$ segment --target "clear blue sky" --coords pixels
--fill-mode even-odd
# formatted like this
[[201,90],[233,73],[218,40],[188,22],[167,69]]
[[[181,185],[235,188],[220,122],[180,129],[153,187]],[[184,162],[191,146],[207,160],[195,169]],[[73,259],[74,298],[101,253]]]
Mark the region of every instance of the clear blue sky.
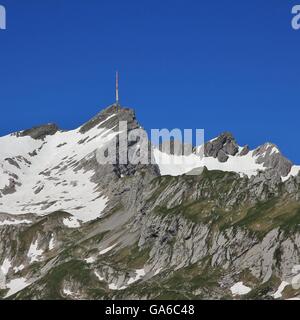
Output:
[[0,135],[53,121],[65,129],[75,128],[97,113],[100,109],[114,101],[114,71],[119,68],[121,74],[120,87],[122,104],[136,108],[139,121],[146,128],[205,128],[207,140],[224,131],[231,131],[240,144],[250,144],[251,148],[268,141],[278,144],[284,154],[295,162],[300,163],[299,133],[300,121],[300,31],[294,31],[291,27],[291,8],[300,1],[276,0],[184,0],[180,1],[172,0],[122,0],[0,0],[7,10],[7,31],[0,31]]

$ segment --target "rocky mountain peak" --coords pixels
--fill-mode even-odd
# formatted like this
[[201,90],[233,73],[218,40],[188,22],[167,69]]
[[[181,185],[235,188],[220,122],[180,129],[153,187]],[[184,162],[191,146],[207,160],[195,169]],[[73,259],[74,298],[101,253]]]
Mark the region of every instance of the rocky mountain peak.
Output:
[[239,149],[239,147],[235,140],[233,136],[230,132],[225,132],[215,139],[210,141],[205,144],[205,156],[210,157],[219,158],[217,159],[221,162],[225,162],[229,159],[229,155],[234,156],[238,153]]
[[53,135],[60,130],[58,126],[57,125],[53,123],[49,123],[49,124],[37,126],[30,129],[25,130],[21,132],[18,132],[16,135],[21,137],[28,136],[36,140],[43,140],[46,136],[51,135]]
[[264,154],[268,154],[270,155],[274,153],[280,153],[278,146],[270,142],[268,142],[264,144],[255,149],[254,154],[254,155],[259,156]]
[[80,132],[84,134],[94,127],[98,126],[98,128],[102,128],[113,129],[118,126],[119,121],[126,121],[129,129],[134,129],[140,127],[136,119],[135,111],[130,108],[125,108],[117,104],[113,104],[108,107],[100,112],[94,117],[87,122],[80,128]]
[[280,175],[284,177],[288,175],[290,172],[293,165],[293,163],[282,155],[279,149],[275,144],[271,143],[266,143],[254,150],[253,155],[253,156],[257,157],[256,162],[259,164],[263,164],[264,166],[265,167],[275,169]]

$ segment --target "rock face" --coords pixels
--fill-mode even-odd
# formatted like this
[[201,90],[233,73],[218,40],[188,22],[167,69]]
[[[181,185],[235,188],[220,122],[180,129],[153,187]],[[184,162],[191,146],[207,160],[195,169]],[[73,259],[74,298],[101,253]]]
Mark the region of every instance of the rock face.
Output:
[[222,134],[217,138],[207,143],[206,142],[204,154],[208,157],[212,157],[217,158],[221,162],[226,162],[228,158],[228,155],[234,156],[238,153],[239,149],[237,144],[231,133],[226,132]]
[[18,133],[18,135],[22,137],[27,136],[29,136],[34,139],[39,139],[43,140],[45,137],[49,135],[53,135],[59,131],[59,129],[57,125],[55,124],[46,124],[48,125],[44,125],[32,128],[32,129],[25,130],[22,132]]
[[243,147],[239,155],[242,156],[243,156],[247,155],[250,151],[249,146],[247,145]]
[[[250,151],[249,146],[243,147],[239,153],[239,147],[236,142],[231,133],[223,133],[217,138],[205,144],[205,156],[210,157],[218,158],[219,162],[225,163],[229,158],[229,156],[237,156],[242,157],[248,155]],[[290,172],[293,165],[292,162],[285,158],[280,152],[277,146],[271,143],[267,143],[254,150],[252,154],[257,164],[262,164],[265,168],[272,169],[276,170],[282,177],[286,177]]]
[[181,155],[185,155],[187,156],[193,153],[193,146],[190,144],[182,144],[181,142],[172,140],[170,141],[166,141],[162,142],[159,146],[159,150],[162,152],[172,155],[181,156]]
[[83,134],[94,128],[98,125],[98,129],[102,128],[111,129],[116,128],[120,121],[126,121],[129,130],[135,129],[139,127],[139,125],[136,118],[135,113],[133,109],[125,108],[119,108],[121,107],[116,105],[112,105],[102,111],[82,126],[79,131]]
[[[111,142],[118,132],[119,120],[128,122],[128,133],[140,127],[133,110],[113,105],[103,111],[78,129],[70,132],[63,132],[53,127],[28,130],[26,134],[0,138],[0,171],[1,176],[0,187],[0,297],[8,299],[237,299],[272,299],[279,296],[284,299],[299,297],[300,251],[300,175],[291,176],[283,181],[282,176],[290,172],[290,162],[283,157],[274,145],[267,144],[253,151],[238,146],[231,134],[225,133],[205,145],[205,155],[225,164],[232,157],[251,157],[266,167],[249,178],[233,172],[195,168],[197,175],[162,176],[157,164],[122,164],[118,157],[115,164],[100,164],[97,160],[96,149]],[[251,290],[244,295],[233,294],[231,288],[241,282]],[[135,151],[139,149],[139,140],[128,141],[128,147]],[[2,139],[9,139],[9,143],[17,153],[13,154],[3,148],[8,143]],[[288,284],[281,294],[277,292],[282,280]],[[116,151],[124,148],[117,138]],[[153,148],[149,144],[150,156]]]
[[268,143],[258,148],[254,151],[254,156],[258,157],[257,158],[257,163],[262,163],[266,167],[270,168],[275,169],[283,176],[287,176],[289,173],[292,167],[292,162],[287,159],[281,155],[276,145],[269,143]]

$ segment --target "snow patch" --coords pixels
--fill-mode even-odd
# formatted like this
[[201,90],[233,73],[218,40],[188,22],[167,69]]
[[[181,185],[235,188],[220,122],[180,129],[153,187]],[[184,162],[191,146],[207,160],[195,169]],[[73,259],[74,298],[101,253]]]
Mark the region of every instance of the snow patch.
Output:
[[297,176],[299,174],[300,170],[300,166],[298,166],[294,165],[291,169],[290,173],[285,177],[282,177],[282,181],[284,182],[288,180],[289,178],[293,176]]
[[116,285],[112,283],[108,285],[109,289],[112,290],[122,290],[126,289],[126,286],[119,287]]
[[253,151],[251,151],[246,155],[239,157],[233,156],[229,156],[228,160],[223,163],[219,162],[217,158],[209,157],[204,157],[202,158],[195,154],[192,154],[188,156],[184,156],[170,155],[161,152],[157,149],[154,149],[154,154],[155,160],[159,167],[161,175],[166,175],[177,176],[185,174],[197,168],[205,167],[209,170],[217,170],[229,172],[234,172],[238,173],[242,176],[245,175],[249,177],[258,173],[258,171],[265,171],[266,169],[262,164],[258,164],[253,156]]
[[146,275],[144,274],[146,274],[144,269],[137,269],[136,271],[135,269],[136,275],[136,276],[132,278],[129,279],[127,283],[127,285],[133,284],[134,283],[138,281]]
[[16,278],[18,279],[14,279],[7,283],[6,287],[10,289],[9,290],[5,297],[6,298],[13,295],[18,292],[22,290],[31,284],[28,282],[27,282],[26,278]]
[[72,217],[73,218],[67,218],[63,219],[63,224],[69,228],[76,228],[80,227],[80,223],[79,222],[76,218]]
[[292,278],[291,284],[293,288],[293,289],[298,290],[300,287],[300,274],[297,275]]
[[233,296],[242,295],[248,294],[252,289],[251,288],[244,285],[243,282],[239,282],[235,284],[230,288],[230,289]]
[[160,268],[156,270],[154,274],[154,276],[158,275],[162,270],[162,268]]
[[25,268],[23,264],[22,264],[18,267],[14,267],[14,269],[13,269],[15,273],[16,273],[23,270]]
[[104,281],[104,279],[105,278],[101,277],[101,275],[96,271],[94,272],[96,276],[99,280],[100,281]]
[[89,264],[91,264],[95,262],[96,260],[96,258],[94,257],[90,257],[84,260]]
[[279,149],[277,147],[273,146],[270,152],[270,156],[274,154],[280,153]]
[[105,254],[112,250],[117,244],[115,244],[107,248],[102,250],[102,251],[99,252],[100,255],[104,255]]
[[55,247],[55,241],[53,233],[52,236],[49,242],[49,246],[48,247],[50,251],[54,249]]
[[74,293],[70,290],[68,288],[64,288],[63,291],[64,294],[68,296],[72,296]]
[[[97,184],[91,181],[94,174],[93,170],[78,169],[80,161],[93,157],[97,149],[110,141],[119,133],[106,128],[100,128],[96,126],[84,134],[80,132],[80,128],[65,132],[61,131],[42,140],[35,140],[28,136],[21,137],[14,134],[0,138],[0,190],[8,185],[10,176],[16,177],[15,192],[5,195],[0,203],[0,211],[17,215],[29,213],[40,215],[46,215],[61,210],[65,211],[71,214],[78,220],[84,223],[99,218],[104,210],[109,199],[101,194],[97,188]],[[18,165],[11,165],[7,158],[12,159]],[[58,144],[62,147],[57,148]],[[10,223],[5,221],[6,225]]]
[[10,260],[8,258],[4,258],[6,259],[4,260],[2,265],[0,269],[1,269],[2,273],[6,276],[12,265]]
[[294,267],[293,265],[292,272],[294,274],[298,274],[300,271],[300,265],[295,265]]
[[27,254],[28,258],[30,258],[30,263],[31,263],[35,262],[40,261],[41,255],[43,254],[43,250],[42,249],[38,249],[38,240],[37,240],[33,243],[32,243]]
[[9,225],[27,224],[31,224],[32,222],[32,221],[24,219],[25,220],[19,220],[16,219],[12,220],[8,220],[0,221],[0,226]]
[[289,285],[289,283],[285,281],[282,281],[282,282],[278,288],[278,290],[274,293],[273,297],[276,299],[278,299],[282,297],[282,292],[284,291],[285,287]]

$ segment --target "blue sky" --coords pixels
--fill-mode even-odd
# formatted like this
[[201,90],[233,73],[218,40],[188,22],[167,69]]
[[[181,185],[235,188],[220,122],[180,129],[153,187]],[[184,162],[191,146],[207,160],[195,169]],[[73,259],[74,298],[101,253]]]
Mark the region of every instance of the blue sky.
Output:
[[284,154],[296,163],[300,163],[299,133],[300,103],[300,31],[294,31],[291,27],[291,8],[300,1],[262,0],[194,0],[170,1],[114,0],[0,0],[7,10],[7,31],[0,31],[0,135],[45,123],[54,122],[64,129],[75,128],[93,116],[101,109],[114,101],[114,73],[117,68],[120,72],[120,92],[122,104],[136,109],[138,119],[145,128],[204,128],[207,140],[224,131],[231,131],[241,145],[248,144],[253,148],[269,140],[279,145]]

